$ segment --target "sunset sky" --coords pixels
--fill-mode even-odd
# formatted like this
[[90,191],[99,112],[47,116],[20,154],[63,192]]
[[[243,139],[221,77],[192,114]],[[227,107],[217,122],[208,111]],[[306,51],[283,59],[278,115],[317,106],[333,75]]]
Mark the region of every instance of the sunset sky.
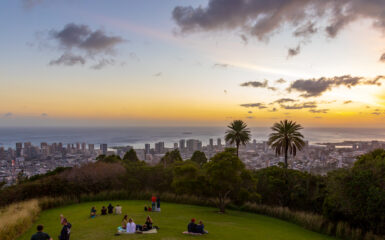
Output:
[[281,119],[291,119],[310,127],[383,127],[385,118],[385,1],[365,0],[291,0],[285,1],[269,0],[114,0],[110,1],[92,0],[1,0],[0,7],[0,127],[17,126],[212,126],[223,125],[234,119],[243,119],[251,126],[268,126]]

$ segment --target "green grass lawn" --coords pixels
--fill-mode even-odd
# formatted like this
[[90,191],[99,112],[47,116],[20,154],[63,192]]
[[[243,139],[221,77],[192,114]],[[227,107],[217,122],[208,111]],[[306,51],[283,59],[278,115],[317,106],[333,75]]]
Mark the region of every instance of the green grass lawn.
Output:
[[[219,214],[215,208],[177,204],[161,203],[162,212],[158,213],[150,213],[155,225],[160,228],[158,234],[149,234],[145,235],[139,234],[114,236],[116,229],[120,224],[123,216],[119,215],[99,216],[94,219],[89,218],[89,212],[92,206],[96,207],[99,213],[102,206],[107,206],[109,202],[89,202],[52,209],[42,212],[38,220],[31,229],[18,239],[21,240],[29,240],[31,236],[35,231],[37,224],[44,224],[44,231],[50,234],[53,239],[56,240],[60,232],[61,228],[59,216],[62,212],[72,225],[71,240],[145,239],[159,239],[166,240],[199,238],[208,239],[240,239],[287,240],[317,240],[336,239],[331,237],[306,230],[294,224],[273,218],[255,214],[235,211],[229,211],[225,214]],[[139,224],[143,224],[148,213],[143,210],[145,203],[149,203],[142,201],[113,201],[112,205],[120,204],[123,208],[123,213],[134,219],[135,223]],[[180,234],[187,229],[187,225],[192,217],[203,221],[205,225],[205,229],[209,231],[209,235],[199,236],[191,236]]]

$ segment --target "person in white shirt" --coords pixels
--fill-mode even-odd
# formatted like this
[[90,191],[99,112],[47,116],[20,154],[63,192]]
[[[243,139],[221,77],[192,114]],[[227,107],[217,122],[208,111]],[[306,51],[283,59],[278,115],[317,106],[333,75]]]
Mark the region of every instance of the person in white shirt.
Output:
[[122,207],[119,205],[118,204],[115,208],[115,214],[122,214]]
[[136,225],[133,220],[134,219],[130,218],[127,224],[126,228],[126,232],[132,234],[136,232]]

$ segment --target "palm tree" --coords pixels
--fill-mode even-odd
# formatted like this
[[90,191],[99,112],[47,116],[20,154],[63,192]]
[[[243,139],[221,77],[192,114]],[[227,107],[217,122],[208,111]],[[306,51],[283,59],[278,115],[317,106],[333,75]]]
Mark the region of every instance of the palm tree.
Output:
[[274,124],[271,130],[273,130],[273,133],[271,133],[268,142],[268,144],[274,149],[277,156],[283,153],[285,157],[285,168],[289,167],[288,166],[288,154],[293,155],[291,156],[296,156],[297,150],[301,150],[305,146],[304,137],[299,131],[304,128],[295,122],[286,120]]
[[250,141],[251,136],[250,131],[247,127],[247,124],[241,120],[235,120],[229,124],[231,125],[227,125],[228,129],[225,136],[225,141],[231,143],[229,144],[233,144],[235,141],[237,152],[237,157],[239,154],[239,148],[240,144],[244,145],[248,142]]

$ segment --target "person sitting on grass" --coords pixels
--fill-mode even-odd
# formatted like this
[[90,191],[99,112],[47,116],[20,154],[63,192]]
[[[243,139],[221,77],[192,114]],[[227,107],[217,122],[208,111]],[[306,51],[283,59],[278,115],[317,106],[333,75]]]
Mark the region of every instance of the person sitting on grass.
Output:
[[[90,217],[93,218],[96,216],[96,208],[93,206],[91,209],[90,213]],[[61,221],[62,223],[62,220]]]
[[63,227],[61,231],[61,233],[59,237],[59,240],[70,240],[70,234],[72,225],[68,222],[66,218],[64,218],[62,223]]
[[142,228],[143,231],[147,231],[152,229],[153,227],[153,222],[150,216],[147,216],[146,221]]
[[148,207],[146,205],[144,208],[144,211],[148,211]]
[[209,231],[204,230],[204,225],[202,221],[201,220],[197,226],[196,224],[196,233],[205,234],[209,233],[207,232]]
[[101,215],[107,215],[107,210],[105,206],[103,206],[101,210]]
[[115,214],[122,214],[122,208],[118,203],[117,206],[115,208]]
[[192,218],[190,223],[188,224],[187,229],[188,227],[188,232],[191,233],[196,233],[197,224],[195,222],[195,218]]
[[38,225],[37,228],[37,234],[36,232],[33,236],[32,234],[31,240],[52,240],[52,239],[48,234],[43,232],[43,225]]
[[130,234],[132,234],[136,232],[136,225],[131,217],[128,221],[127,225],[126,226],[126,232]]
[[108,214],[112,214],[113,212],[114,207],[113,207],[111,203],[110,202],[107,208],[108,208]]
[[123,229],[126,229],[128,221],[128,217],[129,216],[125,215],[122,221],[122,225],[121,223]]

